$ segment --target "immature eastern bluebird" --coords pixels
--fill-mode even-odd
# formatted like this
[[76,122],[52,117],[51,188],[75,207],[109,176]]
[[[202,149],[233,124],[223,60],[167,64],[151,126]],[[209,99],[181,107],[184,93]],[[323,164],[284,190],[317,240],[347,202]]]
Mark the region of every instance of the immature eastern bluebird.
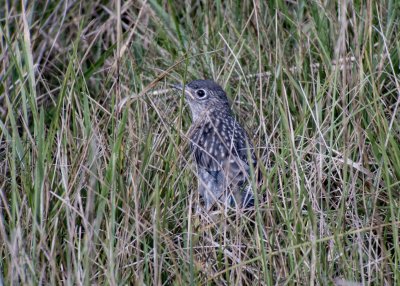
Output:
[[246,133],[233,116],[226,94],[220,85],[211,80],[194,80],[184,87],[180,85],[173,86],[180,90],[184,90],[185,97],[191,111],[192,123],[190,134],[191,149],[197,165],[198,181],[198,190],[205,203],[206,210],[210,210],[217,201],[226,206],[247,208],[253,206],[254,198],[251,186],[250,167],[256,168],[256,159],[253,147]]

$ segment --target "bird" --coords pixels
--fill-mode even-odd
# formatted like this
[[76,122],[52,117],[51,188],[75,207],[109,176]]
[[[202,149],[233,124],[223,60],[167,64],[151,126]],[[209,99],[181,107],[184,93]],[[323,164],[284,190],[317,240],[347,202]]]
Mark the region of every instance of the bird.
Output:
[[210,211],[217,203],[225,207],[247,209],[254,206],[254,193],[252,189],[251,173],[254,173],[257,163],[254,148],[246,132],[233,115],[226,93],[221,86],[212,80],[197,79],[192,81],[184,86],[178,83],[172,86],[184,93],[186,101],[190,109],[192,121],[189,131],[190,146],[197,168],[198,191],[204,202],[206,211]]

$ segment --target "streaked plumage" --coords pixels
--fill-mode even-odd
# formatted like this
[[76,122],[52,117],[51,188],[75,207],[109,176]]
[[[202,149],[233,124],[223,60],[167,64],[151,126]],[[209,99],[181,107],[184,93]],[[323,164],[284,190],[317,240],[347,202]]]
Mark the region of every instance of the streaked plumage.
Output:
[[[212,80],[195,80],[186,85],[185,89],[185,94],[186,100],[190,108],[193,121],[190,134],[191,146],[197,167],[198,177],[198,191],[203,198],[208,211],[217,200],[228,206],[250,207],[253,203],[253,196],[250,185],[250,164],[256,165],[256,160],[253,147],[246,133],[233,116],[224,90]],[[182,89],[181,85],[174,87]]]

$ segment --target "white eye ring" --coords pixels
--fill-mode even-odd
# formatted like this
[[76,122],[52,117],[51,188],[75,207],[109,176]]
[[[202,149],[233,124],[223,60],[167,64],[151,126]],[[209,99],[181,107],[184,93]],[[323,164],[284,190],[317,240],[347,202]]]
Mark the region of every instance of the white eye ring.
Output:
[[205,90],[201,89],[200,89],[196,91],[196,95],[200,98],[204,98],[206,95],[206,94]]

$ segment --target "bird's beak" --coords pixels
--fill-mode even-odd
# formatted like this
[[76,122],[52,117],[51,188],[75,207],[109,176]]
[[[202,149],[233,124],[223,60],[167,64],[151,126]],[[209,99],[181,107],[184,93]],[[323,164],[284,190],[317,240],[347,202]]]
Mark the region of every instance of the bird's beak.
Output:
[[180,84],[171,84],[171,87],[181,91],[184,91],[185,95],[189,96],[190,99],[194,99],[193,93],[194,91],[190,88],[187,86],[183,86]]
[[183,90],[183,86],[180,84],[171,84],[170,86],[173,88],[180,90]]

